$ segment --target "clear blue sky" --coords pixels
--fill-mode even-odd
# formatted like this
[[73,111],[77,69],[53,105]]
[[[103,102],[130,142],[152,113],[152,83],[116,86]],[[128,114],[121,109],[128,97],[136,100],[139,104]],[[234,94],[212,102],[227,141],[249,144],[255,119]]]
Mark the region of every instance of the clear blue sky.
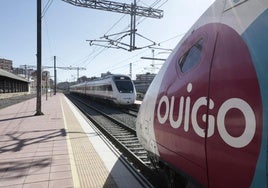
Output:
[[[129,64],[132,63],[133,79],[138,74],[149,72],[153,72],[157,73],[158,69],[151,69],[152,61],[140,59],[143,57],[152,57],[152,50],[148,48],[131,52],[123,50],[114,49],[110,49],[94,46],[90,46],[86,39],[98,39],[105,34],[113,34],[127,30],[130,23],[130,16],[128,15],[85,8],[77,7],[64,2],[60,0],[42,0],[43,9],[49,1],[52,3],[43,16],[42,23],[42,65],[53,66],[53,56],[57,56],[57,66],[62,66],[85,67],[87,71],[80,71],[80,77],[84,75],[88,77],[96,76],[100,76],[101,73],[109,71],[115,73],[129,74]],[[0,58],[9,59],[13,61],[13,67],[18,67],[25,64],[30,65],[36,65],[36,0],[0,0]],[[161,19],[143,18],[137,17],[137,24],[138,33],[155,42],[160,43],[159,47],[173,49],[183,35],[198,18],[215,0],[137,0],[138,6],[150,6],[156,4],[153,8],[158,8],[164,10],[164,17]],[[57,70],[58,82],[69,81],[74,81],[78,75],[76,71]],[[167,52],[160,50],[155,50],[155,58],[165,58],[168,56]],[[148,41],[137,37],[136,46],[142,46],[147,45]],[[134,0],[112,0],[114,1],[131,4]],[[155,61],[156,66],[161,68],[161,61]],[[129,37],[122,42],[129,43]],[[53,77],[53,69],[48,69],[51,73]]]

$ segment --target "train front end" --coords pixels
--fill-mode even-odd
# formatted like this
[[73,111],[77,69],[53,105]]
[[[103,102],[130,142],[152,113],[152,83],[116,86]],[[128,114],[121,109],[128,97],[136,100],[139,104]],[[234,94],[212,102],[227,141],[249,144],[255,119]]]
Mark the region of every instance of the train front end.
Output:
[[219,188],[230,187],[268,187],[268,146],[267,142],[268,138],[268,79],[267,75],[268,65],[267,45],[268,41],[268,0],[216,0],[212,6],[206,11],[186,34],[166,61],[150,86],[140,108],[136,123],[136,131],[140,142],[148,152],[153,162],[163,169],[170,183],[174,183],[176,179],[190,182],[203,187]]
[[116,104],[123,105],[129,105],[134,104],[134,103],[136,99],[136,91],[133,83],[130,77],[122,75],[115,75],[114,77],[113,75],[114,91],[114,101]]

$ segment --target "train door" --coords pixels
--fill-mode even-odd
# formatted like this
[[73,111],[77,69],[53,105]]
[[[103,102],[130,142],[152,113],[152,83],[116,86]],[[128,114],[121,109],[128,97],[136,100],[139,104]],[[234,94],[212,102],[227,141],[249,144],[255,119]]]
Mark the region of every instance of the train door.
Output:
[[188,37],[181,45],[171,60],[172,61],[167,69],[162,82],[158,98],[158,102],[155,119],[159,121],[154,123],[155,127],[155,133],[159,151],[161,157],[177,168],[181,170],[195,179],[204,186],[208,186],[207,178],[206,153],[205,142],[206,144],[207,114],[209,103],[208,99],[209,95],[209,84],[211,64],[217,34],[216,29],[213,24],[208,24],[194,31]]
[[210,126],[213,131],[208,135],[207,142],[207,154],[209,181],[210,187],[224,187],[228,186],[235,187],[250,187],[254,174],[257,160],[260,149],[262,128],[261,123],[262,106],[261,101],[260,90],[254,66],[248,49],[245,43],[239,34],[227,25],[218,24],[219,30],[211,71],[210,88],[209,96],[211,101],[213,101],[213,106],[209,110],[209,118],[211,122]]

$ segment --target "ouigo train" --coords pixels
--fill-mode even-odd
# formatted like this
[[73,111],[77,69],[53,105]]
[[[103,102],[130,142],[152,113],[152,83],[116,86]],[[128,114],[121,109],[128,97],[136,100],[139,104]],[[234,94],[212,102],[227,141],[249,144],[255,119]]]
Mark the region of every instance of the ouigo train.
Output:
[[268,155],[268,31],[268,0],[216,0],[191,28],[175,48],[162,67],[147,92],[140,108],[136,126],[138,138],[149,154],[150,158],[166,172],[171,183],[178,179],[183,180],[185,185],[190,182],[195,186],[216,188],[237,187],[268,187]]
[[109,75],[103,78],[96,80],[86,82],[71,86],[70,89],[70,93],[76,93],[92,97],[99,99],[103,99],[111,101],[116,104],[119,105],[129,105],[134,104],[134,103],[136,99],[136,91],[133,83],[130,77],[125,75],[120,75],[117,74],[113,75]]

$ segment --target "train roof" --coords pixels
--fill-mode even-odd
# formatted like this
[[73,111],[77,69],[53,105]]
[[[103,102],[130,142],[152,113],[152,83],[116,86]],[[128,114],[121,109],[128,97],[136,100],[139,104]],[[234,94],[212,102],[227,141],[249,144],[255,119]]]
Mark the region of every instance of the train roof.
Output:
[[102,78],[100,78],[100,80],[105,79],[107,79],[113,77],[126,77],[131,78],[127,75],[119,74],[110,74],[112,75],[108,75]]
[[88,81],[81,83],[71,86],[71,87],[82,86],[89,83],[93,83],[95,82],[96,84],[100,82],[111,78],[118,77],[126,77],[130,79],[131,81],[131,79],[128,75],[118,74],[110,74],[112,75],[108,75],[104,77],[103,77]]

